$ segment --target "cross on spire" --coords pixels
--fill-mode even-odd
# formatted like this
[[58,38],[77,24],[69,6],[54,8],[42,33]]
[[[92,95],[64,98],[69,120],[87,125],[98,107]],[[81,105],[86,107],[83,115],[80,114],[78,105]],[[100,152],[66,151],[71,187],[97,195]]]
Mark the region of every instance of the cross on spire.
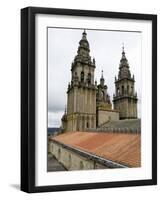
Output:
[[124,52],[125,46],[124,48],[124,43],[122,43],[122,54],[125,55],[125,50]]
[[124,52],[124,43],[122,43],[122,52]]
[[122,59],[126,59],[125,55],[125,51],[124,48],[125,50],[124,44],[123,42],[122,45]]

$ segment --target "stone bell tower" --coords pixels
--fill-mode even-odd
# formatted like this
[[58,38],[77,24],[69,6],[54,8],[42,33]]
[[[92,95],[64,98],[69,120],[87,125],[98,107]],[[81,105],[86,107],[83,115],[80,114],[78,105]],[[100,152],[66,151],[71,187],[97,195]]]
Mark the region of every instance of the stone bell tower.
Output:
[[112,109],[112,105],[110,99],[110,97],[107,91],[108,88],[106,84],[105,85],[105,80],[103,75],[103,71],[102,69],[102,74],[100,79],[100,83],[97,85],[96,102],[96,127],[102,127],[106,125],[109,121],[114,121],[119,119],[119,113],[115,110]]
[[138,99],[137,98],[137,94],[135,91],[134,85],[135,83],[134,74],[132,77],[131,75],[129,67],[128,61],[125,55],[124,46],[122,49],[122,57],[120,61],[119,69],[118,78],[115,77],[115,93],[113,97],[114,109],[118,110],[120,115],[120,119],[136,119],[137,117],[137,103]]
[[71,66],[71,81],[68,85],[67,94],[67,112],[65,117],[66,121],[66,130],[64,131],[82,131],[86,129],[87,128],[96,128],[96,93],[97,87],[94,83],[95,59],[91,60],[89,43],[87,39],[87,33],[84,31],[82,34],[82,38],[79,43],[79,48],[78,46],[77,54],[74,59]]

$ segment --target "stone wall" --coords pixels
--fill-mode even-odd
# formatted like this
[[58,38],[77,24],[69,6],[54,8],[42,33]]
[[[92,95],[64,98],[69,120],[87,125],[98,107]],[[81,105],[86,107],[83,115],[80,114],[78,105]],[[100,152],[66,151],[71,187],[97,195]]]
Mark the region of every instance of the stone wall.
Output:
[[118,110],[120,113],[120,117],[121,121],[123,119],[137,119],[137,100],[134,98],[130,97],[128,98],[119,98],[116,100],[114,100],[114,109]]
[[124,168],[125,166],[104,159],[82,151],[65,145],[58,142],[57,141],[49,140],[48,150],[64,167],[68,170],[85,170],[96,169],[115,168]]
[[71,131],[83,131],[87,128],[96,128],[96,92],[95,88],[85,87],[78,87],[76,86],[68,92],[67,112],[67,126],[66,131],[70,132]]
[[102,126],[106,123],[110,121],[114,121],[119,120],[119,113],[112,110],[98,110],[98,127]]

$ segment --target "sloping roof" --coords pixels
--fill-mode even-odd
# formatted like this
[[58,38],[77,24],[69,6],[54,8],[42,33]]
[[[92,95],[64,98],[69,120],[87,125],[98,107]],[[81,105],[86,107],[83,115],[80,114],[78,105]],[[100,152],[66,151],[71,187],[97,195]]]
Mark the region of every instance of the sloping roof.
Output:
[[50,138],[52,139],[72,147],[75,148],[91,153],[104,158],[121,164],[130,167],[140,167],[141,165],[141,136],[140,134],[122,133],[107,133],[85,132],[69,132],[71,133],[66,133]]
[[120,128],[140,128],[141,126],[141,119],[132,119],[128,120],[126,119],[124,120],[120,120],[107,122],[103,124],[103,127]]

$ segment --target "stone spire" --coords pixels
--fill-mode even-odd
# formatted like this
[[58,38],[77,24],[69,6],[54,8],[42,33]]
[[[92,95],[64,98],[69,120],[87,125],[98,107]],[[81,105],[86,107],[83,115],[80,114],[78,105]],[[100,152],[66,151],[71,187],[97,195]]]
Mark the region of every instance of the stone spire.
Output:
[[83,131],[87,129],[88,128],[96,128],[96,96],[97,86],[94,82],[95,63],[95,59],[91,59],[89,43],[87,39],[87,34],[85,30],[84,30],[81,35],[82,35],[81,39],[80,39],[78,47],[76,56],[75,56],[71,66],[71,81],[68,85],[67,94],[67,123],[66,127],[64,122],[65,131]]
[[85,30],[82,32],[82,36],[78,46],[77,53],[77,54],[74,58],[74,60],[71,65],[71,84],[68,85],[68,92],[73,86],[77,86],[90,87],[88,86],[95,88],[94,77],[94,71],[96,66],[95,62],[95,58],[92,59],[91,60],[89,43],[87,39],[87,34]]
[[129,67],[128,61],[125,55],[124,46],[124,45],[123,43],[122,50],[122,57],[120,61],[120,68],[125,67]]
[[101,71],[101,75],[100,82],[101,86],[104,86],[104,82],[105,82],[103,75],[103,70]]
[[79,42],[78,51],[77,49],[77,54],[74,59],[74,62],[72,64],[72,68],[78,63],[90,65],[94,67],[95,67],[95,59],[91,60],[91,57],[89,53],[90,53],[90,48],[89,43],[87,39],[87,34],[85,30],[84,30],[82,34],[82,37],[80,41]]
[[122,51],[122,56],[120,61],[118,77],[119,78],[115,77],[115,93],[113,97],[114,107],[114,109],[118,110],[120,115],[120,119],[133,119],[137,118],[137,95],[135,92],[135,84],[134,76],[131,76],[129,64],[125,54],[124,46],[123,44]]
[[131,74],[129,68],[129,64],[125,54],[124,45],[123,43],[122,51],[122,55],[119,66],[119,70],[118,79],[128,78],[131,79]]
[[61,120],[64,121],[68,120],[67,119],[67,113],[66,104],[65,107],[64,113]]

